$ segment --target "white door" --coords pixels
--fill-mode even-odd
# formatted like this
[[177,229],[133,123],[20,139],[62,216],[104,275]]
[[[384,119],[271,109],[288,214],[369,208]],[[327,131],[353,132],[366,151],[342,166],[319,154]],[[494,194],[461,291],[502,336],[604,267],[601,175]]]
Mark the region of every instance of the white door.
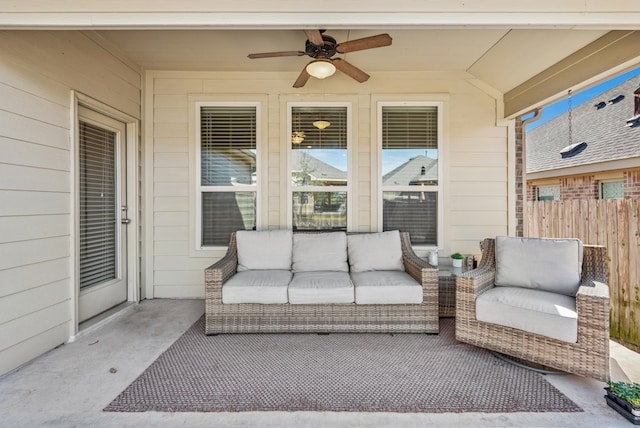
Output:
[[78,265],[77,270],[79,281],[78,321],[82,322],[99,314],[127,300],[127,225],[129,221],[127,216],[126,173],[126,125],[109,117],[83,107],[78,108],[78,199],[77,203],[78,239]]

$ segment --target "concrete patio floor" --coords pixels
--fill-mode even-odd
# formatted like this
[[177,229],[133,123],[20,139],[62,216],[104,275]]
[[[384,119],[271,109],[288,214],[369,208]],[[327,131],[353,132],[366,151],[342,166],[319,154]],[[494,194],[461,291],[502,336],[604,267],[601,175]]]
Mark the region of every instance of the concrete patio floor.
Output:
[[[568,427],[631,427],[630,423],[605,404],[603,382],[572,375],[547,375],[548,380],[583,409],[583,413],[518,413],[496,414],[474,413],[422,414],[302,412],[200,413],[109,413],[101,410],[122,391],[195,321],[202,315],[204,308],[203,300],[150,300],[132,306],[81,332],[73,343],[65,344],[0,378],[0,427],[34,427],[38,426],[59,427],[169,427],[182,426],[193,427],[232,426],[255,427],[363,427],[419,427],[427,426],[450,427],[464,426],[483,427],[505,426]],[[630,380],[640,383],[640,356],[612,342],[612,376],[614,380]]]

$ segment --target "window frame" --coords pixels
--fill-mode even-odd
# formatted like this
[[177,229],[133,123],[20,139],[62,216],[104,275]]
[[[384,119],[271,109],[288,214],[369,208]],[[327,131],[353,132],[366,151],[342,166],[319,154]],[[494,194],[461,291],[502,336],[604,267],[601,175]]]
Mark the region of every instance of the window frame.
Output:
[[[256,229],[260,230],[262,224],[261,219],[261,203],[262,171],[261,153],[262,139],[262,101],[207,101],[193,101],[194,111],[195,145],[194,149],[195,153],[195,181],[194,185],[195,215],[194,241],[196,251],[207,251],[224,249],[228,245],[204,245],[202,241],[203,222],[202,213],[202,193],[221,192],[235,193],[240,192],[255,192],[255,203]],[[256,169],[255,173],[256,179],[255,185],[210,186],[202,186],[202,170],[201,166],[202,156],[201,125],[201,107],[255,107],[256,115],[255,129],[256,139]]]
[[[347,200],[346,208],[347,210],[347,216],[346,225],[347,231],[351,231],[353,227],[354,194],[353,189],[354,170],[353,139],[353,102],[349,101],[290,101],[286,103],[286,120],[287,120],[285,137],[286,157],[286,209],[286,224],[289,229],[293,229],[293,192],[345,192]],[[347,149],[347,184],[344,186],[293,186],[291,180],[292,169],[293,165],[292,154],[291,137],[293,130],[292,112],[294,107],[345,107],[347,112],[346,125]]]
[[[379,231],[383,231],[384,218],[383,205],[383,192],[436,192],[437,196],[437,229],[435,245],[413,244],[414,249],[429,251],[443,249],[444,241],[444,165],[446,156],[445,151],[445,102],[433,100],[414,100],[410,101],[376,100],[376,119],[377,153],[378,162],[377,169],[377,206],[378,216],[377,227]],[[437,133],[438,169],[438,181],[437,185],[422,186],[410,185],[383,186],[383,126],[382,113],[383,107],[437,107]]]

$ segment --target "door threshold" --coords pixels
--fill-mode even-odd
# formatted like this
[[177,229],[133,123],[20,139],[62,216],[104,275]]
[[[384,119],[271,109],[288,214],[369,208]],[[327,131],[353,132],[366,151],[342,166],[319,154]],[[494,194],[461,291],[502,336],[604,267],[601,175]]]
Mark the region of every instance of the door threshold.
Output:
[[118,317],[127,313],[139,303],[132,301],[128,301],[122,303],[95,316],[79,324],[78,329],[78,334],[75,336],[79,336],[97,328]]

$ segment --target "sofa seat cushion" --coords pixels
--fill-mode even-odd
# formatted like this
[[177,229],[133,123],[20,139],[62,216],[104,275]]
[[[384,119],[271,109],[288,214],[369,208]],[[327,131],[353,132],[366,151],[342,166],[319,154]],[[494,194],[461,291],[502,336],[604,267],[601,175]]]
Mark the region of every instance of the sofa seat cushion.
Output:
[[271,269],[280,270],[290,270],[292,262],[292,241],[293,232],[290,230],[277,230],[255,231],[241,230],[236,233],[238,263],[237,272],[248,270],[267,270]]
[[222,289],[222,302],[226,304],[252,303],[271,304],[282,304],[288,302],[288,295],[287,290],[293,274],[288,270],[247,270],[235,274],[224,283]]
[[351,234],[347,236],[348,246],[347,248],[350,268],[351,272],[378,271],[404,271],[402,248],[400,234],[398,230],[384,232],[374,233]]
[[356,304],[420,304],[423,300],[423,291],[421,285],[413,278],[405,272],[395,271],[378,271],[356,272],[351,273],[351,277],[355,287],[355,298]]
[[337,271],[348,272],[349,268],[347,261],[347,236],[345,232],[330,232],[326,233],[295,233],[293,237],[292,272],[319,271]]
[[499,286],[517,286],[553,292],[575,297],[580,283],[582,267],[583,248],[581,241],[574,239],[548,239],[499,236],[496,240],[495,254],[496,266],[496,275],[495,284]]
[[480,321],[501,325],[572,343],[577,342],[577,323],[576,298],[556,293],[540,290],[518,287],[494,287],[479,295],[476,300],[476,318]]
[[345,304],[354,302],[354,291],[352,282],[347,272],[325,271],[314,271],[310,272],[296,272],[293,277],[288,289],[289,303],[294,304]]

